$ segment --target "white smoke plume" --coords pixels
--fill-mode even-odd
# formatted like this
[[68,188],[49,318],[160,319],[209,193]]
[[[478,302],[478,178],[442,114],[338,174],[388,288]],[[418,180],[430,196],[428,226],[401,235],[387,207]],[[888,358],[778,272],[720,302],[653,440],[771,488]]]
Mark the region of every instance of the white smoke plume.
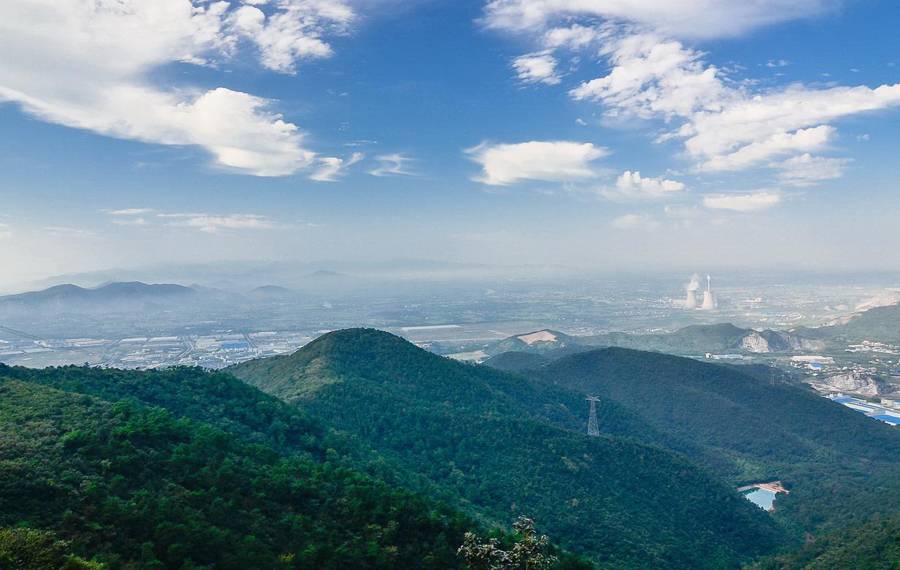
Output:
[[689,283],[685,287],[687,291],[696,291],[700,289],[701,285],[700,280],[700,276],[695,273],[691,277]]

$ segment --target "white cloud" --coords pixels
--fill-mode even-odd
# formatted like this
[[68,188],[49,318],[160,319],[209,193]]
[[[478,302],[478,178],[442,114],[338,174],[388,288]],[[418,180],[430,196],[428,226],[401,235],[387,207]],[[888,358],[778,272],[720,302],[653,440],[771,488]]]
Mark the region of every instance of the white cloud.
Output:
[[527,83],[543,83],[549,85],[557,84],[561,81],[559,76],[556,71],[557,61],[553,56],[547,53],[538,53],[520,56],[514,59],[512,64],[520,81]]
[[53,237],[77,238],[84,237],[91,237],[97,234],[89,230],[64,226],[46,226],[41,230],[45,233]]
[[661,115],[667,118],[689,115],[695,111],[720,109],[729,93],[719,78],[717,67],[704,65],[701,53],[687,49],[678,41],[664,40],[655,33],[615,34],[611,34],[600,52],[612,65],[610,72],[605,76],[585,82],[569,92],[575,100],[590,100],[602,102],[607,109],[607,114],[618,112],[633,114],[645,118]]
[[753,212],[769,208],[781,202],[782,197],[779,192],[770,190],[764,190],[749,193],[737,194],[722,194],[708,195],[704,197],[702,203],[704,207],[716,210],[725,210],[739,212]]
[[625,171],[618,178],[614,187],[610,188],[601,188],[600,193],[606,198],[617,201],[638,200],[649,200],[662,199],[680,194],[686,188],[683,183],[661,177],[642,177],[639,171]]
[[881,86],[873,89],[865,86],[813,89],[797,85],[779,91],[737,98],[724,107],[721,112],[699,113],[691,117],[689,122],[681,129],[679,136],[686,138],[685,147],[692,156],[700,158],[711,158],[736,151],[745,146],[769,139],[774,136],[823,125],[827,122],[852,115],[896,106],[900,106],[900,84]]
[[625,214],[612,220],[611,227],[622,230],[640,230],[651,231],[659,228],[660,224],[656,219],[651,216],[644,214]]
[[309,176],[310,179],[323,182],[332,182],[338,180],[345,172],[348,168],[361,161],[364,157],[363,153],[355,152],[347,159],[332,157],[319,158],[319,168]]
[[[272,110],[272,101],[223,87],[209,90],[154,85],[154,69],[176,62],[204,64],[233,55],[241,37],[255,40],[260,46],[264,66],[288,72],[298,58],[327,55],[326,50],[313,47],[332,26],[346,22],[346,6],[338,0],[282,0],[267,8],[269,14],[259,35],[250,35],[245,9],[258,9],[228,1],[174,0],[123,0],[116,2],[59,2],[55,0],[29,0],[0,3],[0,52],[17,56],[0,58],[0,101],[16,102],[26,112],[43,120],[114,137],[168,145],[197,145],[209,151],[218,166],[253,175],[276,176],[291,174],[313,163],[314,153],[304,148],[303,137],[297,127]],[[264,41],[277,27],[279,41]]]
[[265,230],[274,229],[279,226],[273,220],[266,216],[251,214],[236,214],[220,215],[200,213],[173,213],[169,214],[158,214],[158,217],[164,219],[168,225],[176,227],[185,227],[212,234],[225,230]]
[[544,33],[543,43],[549,48],[559,48],[563,47],[573,50],[578,50],[587,47],[601,39],[602,35],[597,28],[590,26],[583,26],[578,24],[574,24],[570,26],[553,28]]
[[607,149],[592,144],[567,141],[531,141],[517,144],[491,144],[485,143],[465,151],[472,160],[482,166],[483,172],[475,180],[490,185],[506,185],[525,180],[554,181],[567,181],[590,178],[597,175],[591,163],[596,160],[609,154]]
[[107,210],[101,210],[111,216],[137,216],[141,215],[150,214],[154,212],[155,210],[148,208],[125,208],[127,209]]
[[625,21],[660,30],[678,37],[711,38],[736,35],[766,25],[814,15],[839,4],[838,0],[757,0],[751,1],[711,0],[490,0],[485,9],[484,23],[489,27],[513,31],[533,31],[577,17]]
[[704,163],[698,165],[698,170],[709,172],[726,171],[734,171],[746,169],[774,157],[795,152],[814,151],[822,149],[836,135],[836,129],[830,126],[824,125],[813,128],[803,129],[792,132],[781,132],[773,134],[765,139],[750,143],[729,154],[713,155],[711,159]]
[[410,176],[414,174],[406,166],[413,160],[409,157],[400,153],[393,153],[391,154],[379,155],[375,157],[379,164],[377,167],[369,171],[369,174],[377,177],[390,176]]
[[0,223],[0,239],[7,239],[12,237],[13,233],[9,225],[4,223]]
[[330,57],[333,48],[321,37],[326,33],[342,33],[353,20],[356,14],[345,3],[333,0],[283,0],[278,3],[279,11],[266,15],[261,9],[251,5],[240,6],[230,14],[228,21],[231,27],[239,36],[249,39],[258,47],[263,65],[272,70],[284,73],[295,73],[295,62],[300,59]]
[[796,156],[775,165],[780,170],[779,178],[782,183],[793,186],[801,187],[810,186],[822,181],[839,178],[843,175],[845,168],[851,161],[851,159],[818,157],[807,154]]
[[148,225],[147,219],[142,217],[126,217],[124,218],[119,218],[112,221],[113,224],[121,226],[144,226]]
[[[686,12],[728,10],[738,13],[743,9],[772,9],[777,3],[763,1],[754,3],[621,1],[603,3],[575,0],[542,0],[538,1],[496,0],[488,6],[488,22],[504,27],[517,18],[532,22],[535,27],[512,27],[534,33],[536,41],[552,54],[552,48],[589,49],[597,42],[599,53],[609,66],[605,75],[584,82],[568,92],[573,99],[600,103],[606,116],[664,120],[670,128],[656,142],[679,140],[685,145],[683,156],[692,161],[699,172],[734,171],[773,166],[771,161],[823,150],[838,134],[831,122],[857,114],[900,106],[900,85],[814,88],[800,84],[763,90],[727,79],[719,68],[706,62],[704,55],[666,34],[672,30],[653,21],[656,16],[642,17],[654,7],[661,15],[671,8]],[[561,15],[570,16],[563,28],[551,27]],[[573,20],[578,15],[600,16],[603,21]]]

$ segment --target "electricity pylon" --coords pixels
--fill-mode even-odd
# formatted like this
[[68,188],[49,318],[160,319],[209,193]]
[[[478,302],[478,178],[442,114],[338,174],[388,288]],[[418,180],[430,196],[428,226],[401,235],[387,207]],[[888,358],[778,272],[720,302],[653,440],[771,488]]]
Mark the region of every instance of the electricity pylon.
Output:
[[589,436],[597,437],[600,435],[598,422],[596,412],[596,403],[600,400],[595,396],[589,396],[585,399],[590,402],[590,411],[587,432]]

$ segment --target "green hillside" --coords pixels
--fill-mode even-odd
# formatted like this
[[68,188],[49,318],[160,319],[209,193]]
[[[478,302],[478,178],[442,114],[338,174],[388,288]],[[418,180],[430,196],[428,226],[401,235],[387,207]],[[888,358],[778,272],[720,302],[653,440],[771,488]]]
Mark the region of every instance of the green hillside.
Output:
[[[810,530],[858,520],[876,512],[890,513],[900,508],[900,435],[893,428],[831,402],[799,386],[775,383],[743,373],[734,367],[727,367],[660,354],[612,348],[592,351],[566,357],[531,374],[545,382],[585,393],[593,393],[640,416],[647,425],[694,445],[699,454],[685,448],[686,454],[734,483],[780,479],[792,490],[790,494],[779,498],[777,515],[787,522]],[[725,461],[709,462],[710,455]]]
[[845,341],[853,341],[872,340],[893,343],[900,343],[900,304],[873,308],[855,315],[845,323],[837,325],[803,329],[799,332],[806,336],[828,340],[841,339]]
[[[81,555],[114,568],[451,568],[459,566],[455,551],[474,522],[452,510],[392,487],[340,465],[333,451],[322,449],[319,434],[298,412],[224,375],[205,375],[194,370],[177,369],[159,373],[105,371],[71,367],[34,371],[2,367],[0,375],[0,528],[32,528],[36,530],[0,531],[0,559],[20,556],[24,547],[51,556]],[[138,398],[115,402],[76,391],[79,387],[87,392],[104,392],[113,400],[132,391],[146,399],[158,398],[178,413],[142,404]],[[223,428],[182,416],[220,414]],[[208,380],[209,409],[203,407],[202,379]],[[57,382],[64,390],[47,386]]]
[[483,364],[495,369],[510,372],[519,372],[540,367],[549,363],[550,359],[540,354],[520,351],[508,351],[493,356],[484,361]]
[[896,515],[886,519],[876,518],[868,523],[820,537],[808,543],[801,548],[791,552],[770,558],[752,567],[755,570],[897,570],[900,566],[900,516]]
[[[502,520],[520,512],[532,515],[565,546],[590,554],[606,568],[728,568],[750,557],[772,550],[781,540],[781,533],[766,514],[677,454],[615,435],[591,439],[583,434],[586,411],[583,392],[564,390],[487,368],[459,363],[433,355],[387,333],[356,329],[327,334],[292,355],[249,362],[230,369],[237,376],[300,407],[304,411],[359,439],[411,471],[456,494],[461,503]],[[664,442],[668,436],[649,428],[621,406],[606,404],[600,410],[610,429],[606,432]]]

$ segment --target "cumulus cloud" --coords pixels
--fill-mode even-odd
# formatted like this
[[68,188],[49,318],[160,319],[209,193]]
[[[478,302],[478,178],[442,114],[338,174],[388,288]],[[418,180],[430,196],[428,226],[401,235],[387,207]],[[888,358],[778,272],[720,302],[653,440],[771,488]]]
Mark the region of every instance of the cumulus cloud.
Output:
[[742,1],[714,0],[622,0],[608,1],[586,0],[490,0],[485,9],[484,23],[489,27],[519,32],[538,30],[572,18],[599,18],[631,22],[664,31],[677,37],[710,38],[736,35],[766,25],[810,16],[839,5],[838,0],[768,0]]
[[548,48],[566,48],[572,50],[577,50],[585,48],[593,44],[602,38],[602,33],[595,27],[574,24],[570,26],[552,28],[545,32],[543,42]]
[[195,145],[208,150],[217,165],[234,171],[261,176],[289,175],[314,163],[315,153],[305,148],[301,131],[274,110],[272,101],[243,92],[222,88],[206,90],[186,86],[166,87],[155,85],[154,70],[176,62],[206,64],[229,57],[245,38],[259,45],[263,65],[279,71],[291,71],[297,59],[329,55],[320,37],[333,26],[348,23],[347,7],[339,0],[283,0],[271,3],[258,29],[252,28],[247,9],[260,10],[237,2],[188,0],[58,2],[51,0],[26,0],[0,4],[0,52],[17,55],[0,59],[0,100],[18,104],[24,111],[42,120],[118,138],[168,145]]
[[609,199],[618,201],[637,200],[653,200],[662,199],[676,195],[684,191],[685,187],[683,183],[661,177],[642,177],[639,171],[625,171],[617,179],[614,187],[607,187],[600,190],[601,195]]
[[377,177],[392,176],[409,176],[414,175],[412,171],[408,169],[408,165],[413,159],[401,153],[392,153],[390,154],[379,155],[375,157],[379,164],[376,168],[370,170],[369,174]]
[[658,221],[650,215],[642,214],[625,214],[612,220],[611,227],[622,230],[653,230],[658,229],[660,225]]
[[792,132],[781,132],[773,134],[766,138],[746,145],[731,153],[714,155],[707,161],[698,165],[698,170],[709,172],[742,170],[758,164],[773,157],[796,152],[813,151],[823,148],[836,135],[836,129],[830,126],[824,125],[813,128],[802,129]]
[[805,154],[793,157],[775,165],[780,170],[779,178],[782,183],[793,186],[801,187],[810,186],[822,181],[839,178],[843,175],[845,168],[851,161],[851,159],[818,157],[805,152]]
[[334,157],[326,157],[318,159],[319,163],[318,169],[309,176],[310,179],[322,182],[332,182],[338,180],[346,171],[350,167],[359,162],[363,159],[364,155],[359,152],[355,152],[349,158],[345,159]]
[[[757,2],[741,2],[678,0],[621,0],[610,3],[587,0],[491,0],[485,10],[484,23],[490,27],[531,35],[544,52],[558,58],[559,50],[597,52],[608,66],[604,74],[581,83],[568,92],[573,99],[599,103],[607,117],[633,117],[663,120],[668,127],[656,142],[679,141],[683,144],[683,156],[692,162],[697,172],[738,171],[763,167],[779,168],[778,160],[785,161],[824,149],[838,136],[833,122],[849,116],[900,106],[900,85],[815,87],[799,84],[763,89],[728,78],[722,70],[706,61],[705,54],[683,44],[685,39],[727,36],[772,23],[812,15],[838,4],[829,0],[761,0]],[[838,163],[831,163],[828,177],[839,172]],[[772,67],[786,65],[786,60],[771,60]],[[804,179],[811,184],[817,182],[810,176]]]
[[263,65],[272,70],[284,73],[294,73],[296,61],[308,58],[320,58],[332,55],[332,47],[322,39],[325,33],[342,33],[356,16],[349,6],[340,1],[328,0],[281,0],[278,4],[280,10],[268,15],[256,6],[246,5],[239,7],[230,14],[228,22],[236,34],[251,41],[258,47]]
[[520,81],[527,83],[543,83],[549,85],[558,84],[561,80],[556,70],[557,61],[553,56],[547,53],[537,53],[520,56],[514,59],[512,64]]
[[749,193],[721,194],[708,195],[704,197],[702,202],[703,206],[709,209],[720,210],[725,210],[737,212],[753,212],[763,210],[771,207],[781,202],[782,196],[780,192],[769,190],[763,190]]
[[591,178],[597,175],[592,162],[609,154],[607,149],[592,144],[567,141],[531,141],[514,144],[492,144],[484,143],[466,151],[469,157],[482,167],[482,174],[474,179],[487,185],[506,185],[525,180],[552,181],[570,181]]
[[686,48],[678,41],[665,39],[654,33],[621,33],[616,29],[609,27],[601,54],[609,61],[611,68],[607,75],[583,83],[569,92],[575,100],[590,100],[603,103],[608,113],[626,113],[648,118],[660,115],[666,118],[689,115],[699,110],[719,110],[730,94],[718,76],[718,68],[704,65],[701,53]]

